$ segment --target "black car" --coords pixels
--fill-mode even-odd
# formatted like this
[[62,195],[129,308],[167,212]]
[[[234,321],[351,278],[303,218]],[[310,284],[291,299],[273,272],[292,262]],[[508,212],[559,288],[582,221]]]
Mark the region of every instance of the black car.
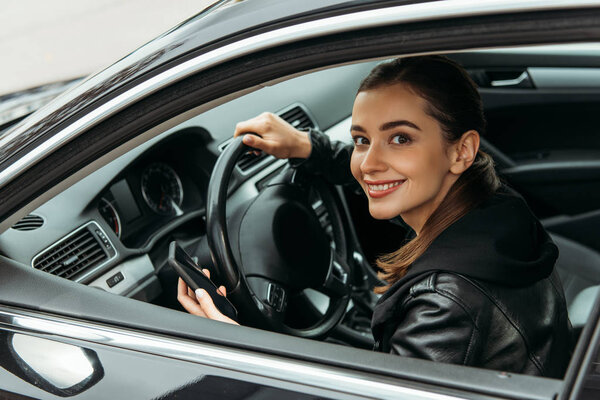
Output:
[[[0,393],[2,398],[51,398],[354,399],[591,399],[600,397],[600,189],[600,136],[596,133],[600,88],[600,2],[581,0],[530,1],[462,0],[431,1],[251,0],[221,1],[65,93],[0,135]],[[365,198],[352,187],[333,186],[318,178],[297,174],[286,161],[250,152],[232,137],[235,124],[269,110],[298,128],[317,128],[336,139],[348,141],[351,107],[359,82],[380,61],[395,57],[430,53],[443,54],[462,63],[479,86],[489,127],[483,146],[494,157],[500,176],[521,193],[552,235],[561,252],[557,266],[564,285],[570,317],[577,334],[568,370],[562,380],[445,364],[374,352],[369,325],[378,279],[372,263],[378,254],[395,249],[406,228],[392,222],[372,220],[366,212]],[[213,272],[213,280],[226,286],[244,327],[238,327],[189,315],[176,302],[176,274],[167,261],[169,245],[174,240]],[[249,203],[259,204],[260,213],[244,213]],[[284,184],[286,195],[272,188]]]

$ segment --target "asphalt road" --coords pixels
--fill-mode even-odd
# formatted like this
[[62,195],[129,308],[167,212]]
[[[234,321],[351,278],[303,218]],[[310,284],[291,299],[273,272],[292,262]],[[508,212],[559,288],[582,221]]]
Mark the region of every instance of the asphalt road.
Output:
[[83,76],[100,70],[116,61],[173,26],[199,12],[214,1],[210,0],[50,0],[3,0],[0,16],[0,95],[52,82]]

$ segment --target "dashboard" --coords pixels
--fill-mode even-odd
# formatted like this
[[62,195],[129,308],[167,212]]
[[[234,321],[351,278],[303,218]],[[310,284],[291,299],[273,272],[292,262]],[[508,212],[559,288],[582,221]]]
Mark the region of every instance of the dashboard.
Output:
[[[211,172],[217,157],[230,140],[236,123],[253,117],[265,111],[276,113],[298,128],[315,127],[332,134],[348,135],[347,121],[353,97],[361,78],[373,67],[373,62],[314,72],[287,81],[265,84],[251,92],[194,117],[150,139],[95,171],[39,207],[17,225],[0,235],[0,251],[4,256],[46,272],[121,295],[145,301],[157,301],[162,295],[175,300],[174,287],[165,287],[161,275],[165,270],[168,243],[174,239],[193,252],[204,246],[206,251],[205,200]],[[274,175],[286,162],[269,156],[248,154],[239,161],[230,183],[231,202],[244,201],[256,195],[265,181]],[[32,219],[39,221],[33,229],[27,222]],[[211,262],[208,257],[200,262]]]

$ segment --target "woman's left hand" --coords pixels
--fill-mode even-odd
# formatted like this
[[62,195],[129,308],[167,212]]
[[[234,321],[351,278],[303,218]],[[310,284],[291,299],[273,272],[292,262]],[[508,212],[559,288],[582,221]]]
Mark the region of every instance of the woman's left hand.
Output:
[[[195,294],[180,277],[178,283],[178,294],[177,298],[180,304],[190,313],[198,316],[232,324],[239,325],[237,322],[224,315],[218,310],[209,294],[203,289],[198,289]],[[221,295],[226,296],[226,290],[224,286],[220,286],[218,289]],[[203,271],[210,279],[210,273],[207,269],[203,269]]]

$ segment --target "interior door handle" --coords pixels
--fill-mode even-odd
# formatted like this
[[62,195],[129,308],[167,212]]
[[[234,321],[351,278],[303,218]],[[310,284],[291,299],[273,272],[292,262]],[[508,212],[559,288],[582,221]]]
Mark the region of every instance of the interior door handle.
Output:
[[523,71],[518,77],[513,79],[497,80],[492,80],[489,84],[493,87],[533,87],[530,77],[527,71]]

